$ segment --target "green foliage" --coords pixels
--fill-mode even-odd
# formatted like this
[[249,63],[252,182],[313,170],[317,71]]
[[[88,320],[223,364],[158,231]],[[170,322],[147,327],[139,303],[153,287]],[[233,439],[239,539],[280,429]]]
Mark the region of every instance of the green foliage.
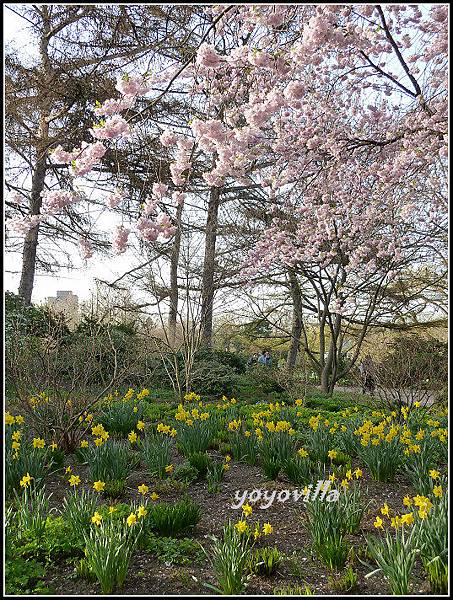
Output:
[[201,517],[201,513],[199,505],[194,502],[189,498],[185,497],[174,504],[164,503],[164,502],[153,504],[149,509],[147,524],[151,531],[156,532],[160,535],[173,537],[183,533],[194,527],[199,521]]
[[444,493],[440,499],[434,502],[434,505],[429,512],[427,518],[423,519],[418,518],[415,527],[416,544],[420,551],[420,556],[430,584],[432,594],[447,594],[448,588],[448,496]]
[[16,535],[19,540],[26,538],[36,538],[39,542],[44,534],[47,516],[49,512],[49,496],[47,496],[44,488],[37,488],[33,487],[25,487],[20,494],[15,493],[15,498],[14,507],[15,511],[13,519],[16,527]]
[[111,594],[116,587],[121,588],[124,584],[131,557],[143,530],[143,519],[139,519],[135,525],[129,526],[125,520],[109,519],[103,519],[99,525],[91,525],[88,533],[84,531],[84,537],[86,548],[86,566],[96,577],[100,584],[103,594]]
[[62,340],[70,335],[63,313],[56,313],[47,307],[43,307],[31,305],[26,305],[22,297],[11,292],[6,291],[5,294],[5,323],[6,347],[8,347],[8,337],[12,335],[16,336],[20,335],[24,336],[51,337]]
[[232,370],[230,366],[211,360],[200,360],[194,364],[192,374],[191,385],[193,389],[201,390],[207,396],[219,397],[223,395],[230,396],[236,393],[238,386],[238,376]]
[[100,480],[106,482],[125,480],[132,470],[138,461],[136,455],[130,448],[130,443],[123,441],[109,440],[98,447],[89,446],[87,454],[88,465],[91,480],[96,481]]
[[371,473],[373,478],[378,481],[389,482],[394,480],[395,474],[402,464],[404,459],[404,449],[396,436],[390,442],[382,441],[377,445],[370,443],[366,446],[360,446],[359,455],[360,460],[367,466]]
[[160,434],[148,434],[143,440],[138,441],[138,446],[140,453],[141,459],[146,466],[151,476],[162,478],[166,475],[165,467],[170,464],[172,443],[170,439]]
[[148,550],[158,558],[158,560],[167,564],[187,565],[195,563],[201,563],[204,559],[204,553],[202,548],[199,543],[195,542],[189,538],[176,539],[171,537],[158,537],[150,532],[144,539],[144,548]]
[[257,442],[256,435],[253,433],[247,437],[243,431],[239,430],[231,433],[229,437],[230,446],[233,456],[237,461],[244,462],[252,466],[256,464],[257,450]]
[[251,541],[249,536],[239,534],[236,530],[233,524],[230,522],[224,526],[222,537],[210,536],[213,543],[211,551],[206,554],[211,563],[217,582],[217,586],[206,584],[204,585],[219,594],[228,595],[236,595],[241,594],[244,590],[247,582],[246,567],[250,557]]
[[332,586],[336,591],[343,592],[351,592],[357,588],[357,583],[358,579],[357,574],[354,570],[350,564],[341,576],[336,575],[330,577],[329,581]]
[[5,591],[7,595],[26,595],[51,594],[54,592],[46,587],[43,580],[46,574],[46,568],[42,563],[34,559],[25,559],[21,557],[11,558],[7,557],[5,563]]
[[199,472],[195,467],[188,463],[184,463],[184,464],[176,466],[172,474],[172,479],[188,484],[192,483],[198,478]]
[[198,452],[205,452],[210,446],[216,434],[218,422],[215,418],[211,417],[206,420],[197,420],[191,425],[183,423],[178,427],[177,444],[178,450],[186,457]]
[[265,475],[270,479],[276,479],[280,471],[294,453],[294,439],[285,432],[273,432],[265,434],[259,445],[260,453],[261,466]]
[[429,476],[429,471],[437,466],[436,463],[438,441],[426,434],[423,440],[417,440],[416,444],[420,446],[420,452],[411,452],[407,457],[404,464],[404,470],[416,492],[422,495],[426,495],[432,492],[432,481]]
[[106,482],[105,488],[103,493],[105,496],[113,499],[121,497],[125,489],[126,483],[124,479],[119,479],[117,480],[110,480]]
[[[125,435],[134,430],[138,421],[143,419],[145,407],[143,401],[137,401],[133,400],[120,400],[103,403],[98,415],[98,421],[103,424],[107,431]],[[134,413],[134,408],[138,409]]]
[[299,586],[287,586],[276,588],[274,588],[273,593],[275,595],[280,595],[292,597],[292,596],[309,595],[313,595],[313,592],[311,588],[308,584],[305,584],[305,587],[303,588]]
[[275,573],[282,562],[283,557],[279,550],[275,547],[264,547],[256,550],[250,562],[250,568],[252,572],[261,575],[270,576]]
[[331,570],[336,569],[342,569],[345,565],[350,549],[349,545],[344,538],[344,530],[345,524],[343,512],[337,501],[328,502],[317,500],[307,503],[308,526],[313,542],[313,547],[317,555]]
[[331,448],[332,442],[332,437],[329,431],[330,430],[321,423],[316,430],[309,429],[306,434],[306,445],[311,459],[316,462],[325,463],[329,461],[328,456],[328,452]]
[[205,452],[195,452],[187,456],[188,463],[197,471],[199,478],[204,478],[208,470],[212,463],[211,457]]
[[98,506],[98,496],[91,492],[84,490],[80,491],[76,489],[67,494],[63,500],[62,515],[67,522],[75,535],[82,539],[84,533],[88,531],[90,527],[91,519]]
[[61,516],[57,516],[49,515],[46,519],[43,535],[38,537],[29,532],[27,537],[22,537],[15,547],[14,551],[16,555],[28,558],[33,557],[47,562],[69,557],[75,557],[83,555],[84,544],[79,533],[74,532],[72,526]]
[[415,563],[417,549],[414,543],[414,528],[412,528],[408,534],[404,527],[400,527],[394,533],[387,531],[385,538],[367,537],[367,541],[368,551],[371,557],[375,560],[387,583],[392,594],[405,596],[409,594],[409,587],[410,579]]
[[[246,369],[246,359],[238,354],[226,351],[207,348],[203,348],[198,350],[195,356],[195,366],[198,362],[205,361],[216,362],[222,365],[229,367],[231,371],[237,374],[245,373]],[[196,388],[200,390],[204,388]]]
[[225,463],[218,461],[212,461],[208,468],[206,477],[207,481],[207,489],[209,493],[217,493],[220,489],[220,482],[223,478],[225,472],[224,465]]
[[23,440],[18,454],[12,449],[10,436],[7,436],[5,442],[5,487],[7,496],[11,497],[15,491],[20,490],[20,481],[27,472],[33,477],[33,484],[35,488],[42,487],[45,477],[53,468],[52,463],[49,459],[51,450],[48,448],[34,448],[32,444],[29,440]]
[[342,513],[343,519],[342,532],[350,534],[355,534],[359,531],[362,518],[372,501],[364,502],[363,495],[358,484],[351,484],[351,487],[340,491],[338,502],[337,500],[338,508]]
[[312,473],[311,471],[309,459],[296,455],[288,458],[283,465],[283,470],[292,484],[299,485],[304,485],[310,482]]

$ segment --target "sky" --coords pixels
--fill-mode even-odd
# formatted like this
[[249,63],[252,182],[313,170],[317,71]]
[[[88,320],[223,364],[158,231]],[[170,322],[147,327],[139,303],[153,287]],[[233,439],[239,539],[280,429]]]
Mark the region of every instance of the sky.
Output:
[[[84,261],[79,257],[77,248],[68,245],[68,249],[71,253],[76,268],[70,270],[61,268],[57,274],[51,275],[40,273],[36,273],[32,301],[39,304],[43,303],[47,297],[56,296],[57,290],[69,290],[78,296],[80,300],[87,300],[95,288],[95,278],[111,281],[128,269],[131,265],[132,256],[126,252],[123,256],[119,256],[102,258],[96,255],[89,261]],[[29,36],[27,32],[27,22],[3,5],[3,23],[4,45],[11,42],[22,51],[26,51],[29,40]],[[5,262],[3,275],[4,289],[17,293],[20,281],[21,261],[21,254],[4,253]],[[10,4],[12,10],[19,5]]]

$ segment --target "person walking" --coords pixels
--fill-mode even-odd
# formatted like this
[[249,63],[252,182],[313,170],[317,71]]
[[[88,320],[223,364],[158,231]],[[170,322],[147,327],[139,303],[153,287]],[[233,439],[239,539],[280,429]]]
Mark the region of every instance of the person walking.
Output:
[[360,370],[362,381],[362,394],[367,394],[365,393],[373,394],[375,387],[375,382],[373,372],[373,364],[371,356],[368,354],[361,363],[359,368]]

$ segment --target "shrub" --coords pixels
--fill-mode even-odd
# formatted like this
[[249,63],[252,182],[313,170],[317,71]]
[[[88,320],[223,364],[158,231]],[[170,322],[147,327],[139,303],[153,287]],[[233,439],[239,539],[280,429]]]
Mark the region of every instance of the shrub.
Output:
[[203,360],[195,363],[192,373],[191,385],[193,389],[198,389],[203,390],[204,394],[208,396],[217,397],[224,395],[229,396],[234,394],[238,388],[238,377],[228,365],[223,364],[210,360]]

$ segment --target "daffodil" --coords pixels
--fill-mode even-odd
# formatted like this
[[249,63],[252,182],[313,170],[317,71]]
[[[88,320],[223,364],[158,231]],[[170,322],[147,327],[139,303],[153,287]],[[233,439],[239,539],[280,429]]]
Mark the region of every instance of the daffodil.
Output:
[[145,484],[142,484],[138,486],[138,491],[143,495],[144,495],[149,491],[149,487]]
[[235,527],[239,533],[243,533],[246,531],[247,527],[247,525],[246,521],[242,520],[239,520],[235,525]]
[[263,527],[263,531],[264,535],[267,535],[272,534],[273,530],[273,528],[271,524],[269,523],[264,523]]
[[136,517],[135,513],[131,513],[127,519],[127,524],[128,526],[132,526],[132,525],[136,524],[137,520],[137,515]]
[[23,476],[19,483],[20,483],[20,486],[25,488],[29,486],[32,479],[34,479],[29,475],[28,471],[27,474]]
[[242,506],[242,510],[245,516],[247,517],[251,515],[253,511],[252,507],[247,503]]
[[71,475],[71,476],[69,479],[69,485],[74,487],[80,484],[81,482],[81,480],[79,476],[77,475]]
[[91,522],[97,525],[100,525],[102,520],[102,516],[97,510],[91,518]]
[[381,514],[386,516],[390,516],[389,515],[390,510],[388,505],[386,504],[388,503],[384,503],[383,507],[380,510]]
[[93,487],[96,490],[94,491],[100,492],[104,491],[106,483],[98,479],[98,481],[94,482]]
[[373,524],[375,528],[383,528],[383,520],[378,516],[376,516],[376,518]]
[[443,494],[442,486],[438,485],[433,487],[433,494],[437,497],[441,497]]

